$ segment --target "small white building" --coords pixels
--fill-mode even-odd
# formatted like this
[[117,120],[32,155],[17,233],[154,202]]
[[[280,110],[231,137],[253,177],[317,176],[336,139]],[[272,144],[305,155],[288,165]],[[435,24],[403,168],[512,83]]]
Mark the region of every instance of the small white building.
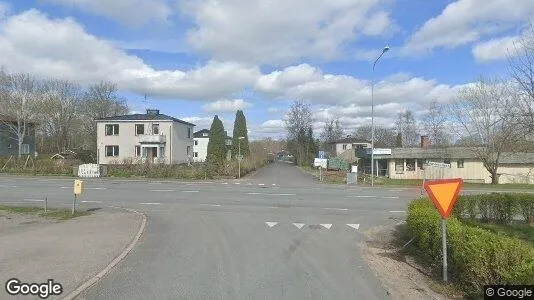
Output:
[[193,131],[195,125],[161,113],[157,110],[150,109],[144,114],[134,114],[108,117],[96,120],[97,124],[97,164],[109,164],[129,162],[134,163],[141,163],[145,162],[167,164],[178,164],[192,161],[193,149]]
[[328,144],[328,149],[326,149],[332,157],[333,156],[340,157],[351,163],[356,162],[358,159],[356,155],[356,152],[362,149],[369,148],[371,147],[371,143],[354,138],[349,136],[339,140]]
[[[210,130],[206,129],[201,130],[194,133],[193,162],[204,162],[207,157],[207,151],[209,140]],[[226,144],[228,151],[227,158],[230,159],[231,155],[232,137],[227,136],[226,140]]]

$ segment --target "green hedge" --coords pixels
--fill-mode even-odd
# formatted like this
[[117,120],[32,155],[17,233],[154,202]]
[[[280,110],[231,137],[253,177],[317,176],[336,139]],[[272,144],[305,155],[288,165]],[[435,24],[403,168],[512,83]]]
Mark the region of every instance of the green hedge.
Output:
[[[481,295],[484,284],[534,284],[534,247],[518,239],[493,233],[487,230],[467,225],[463,223],[454,216],[447,220],[447,242],[449,271],[453,279],[468,293]],[[441,238],[440,215],[428,199],[414,200],[409,206],[407,222],[409,232],[414,238],[415,245],[423,254],[433,267],[441,269],[442,252],[441,247]],[[470,209],[470,201],[463,202],[466,211]]]
[[474,219],[478,217],[483,221],[487,222],[491,222],[499,224],[510,224],[514,216],[521,217],[527,223],[534,223],[534,194],[518,193],[489,193],[491,194],[468,195],[459,197],[458,201],[454,208],[454,213],[457,217]]

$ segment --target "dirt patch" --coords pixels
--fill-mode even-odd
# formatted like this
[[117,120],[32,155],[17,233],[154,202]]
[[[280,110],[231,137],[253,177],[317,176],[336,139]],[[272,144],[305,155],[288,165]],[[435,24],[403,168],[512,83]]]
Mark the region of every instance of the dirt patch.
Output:
[[403,229],[405,225],[401,222],[397,222],[388,225],[372,228],[364,232],[365,241],[362,245],[362,252],[370,267],[381,281],[387,291],[392,299],[452,299],[434,292],[430,287],[432,281],[425,273],[424,269],[416,264],[413,260],[399,251],[400,247],[396,243],[397,237]]

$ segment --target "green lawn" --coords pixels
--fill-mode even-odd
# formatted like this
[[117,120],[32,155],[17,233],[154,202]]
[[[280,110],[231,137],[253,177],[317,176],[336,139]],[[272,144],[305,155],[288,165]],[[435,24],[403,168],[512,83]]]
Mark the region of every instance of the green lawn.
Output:
[[12,206],[0,205],[0,214],[3,210],[5,212],[23,214],[35,215],[47,218],[55,219],[60,220],[66,220],[90,214],[90,212],[84,211],[76,211],[72,215],[71,210],[63,209],[47,209],[46,213],[44,212],[44,208],[40,207],[28,207]]

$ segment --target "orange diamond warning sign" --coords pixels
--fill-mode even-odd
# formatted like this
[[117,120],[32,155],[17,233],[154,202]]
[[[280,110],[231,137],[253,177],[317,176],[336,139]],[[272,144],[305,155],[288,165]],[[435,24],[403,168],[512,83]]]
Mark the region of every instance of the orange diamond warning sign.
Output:
[[450,215],[454,206],[455,202],[457,201],[458,195],[463,185],[463,181],[460,177],[456,179],[452,179],[434,180],[425,182],[424,187],[426,191],[443,218],[447,219]]

